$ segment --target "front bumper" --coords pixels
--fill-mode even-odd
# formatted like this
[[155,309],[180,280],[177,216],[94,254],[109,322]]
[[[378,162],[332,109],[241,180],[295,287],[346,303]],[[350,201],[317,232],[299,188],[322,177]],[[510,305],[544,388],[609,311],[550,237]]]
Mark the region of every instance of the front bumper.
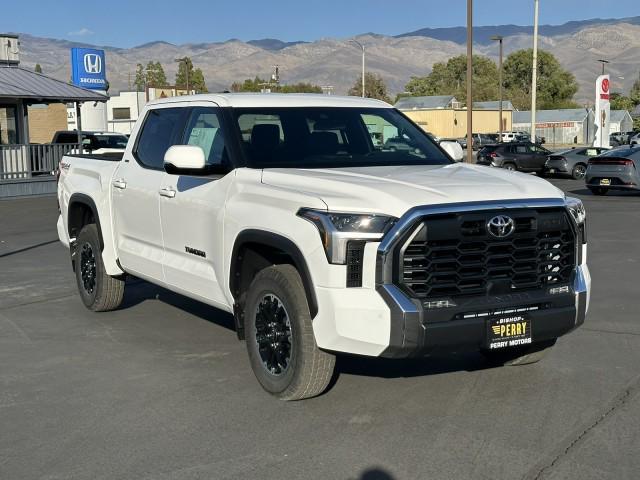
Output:
[[573,283],[569,293],[561,296],[552,296],[538,292],[534,292],[470,299],[466,305],[432,311],[426,311],[420,304],[409,299],[400,289],[393,285],[382,285],[377,288],[391,312],[391,329],[389,346],[379,355],[383,357],[396,358],[422,356],[437,350],[451,351],[462,350],[477,350],[485,346],[486,338],[488,312],[500,311],[507,314],[532,305],[541,306],[534,310],[525,312],[532,325],[532,337],[534,342],[556,338],[568,333],[584,323],[588,306],[591,281],[587,265],[583,264],[576,268]]

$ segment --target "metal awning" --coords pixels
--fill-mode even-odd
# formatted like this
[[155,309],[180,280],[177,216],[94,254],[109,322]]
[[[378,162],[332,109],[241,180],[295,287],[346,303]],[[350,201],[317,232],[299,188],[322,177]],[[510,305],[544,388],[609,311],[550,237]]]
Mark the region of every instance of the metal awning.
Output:
[[0,71],[0,101],[5,98],[31,100],[35,103],[68,102],[87,102],[91,101],[106,102],[109,97],[90,90],[74,86],[64,82],[20,67],[8,66],[1,66]]

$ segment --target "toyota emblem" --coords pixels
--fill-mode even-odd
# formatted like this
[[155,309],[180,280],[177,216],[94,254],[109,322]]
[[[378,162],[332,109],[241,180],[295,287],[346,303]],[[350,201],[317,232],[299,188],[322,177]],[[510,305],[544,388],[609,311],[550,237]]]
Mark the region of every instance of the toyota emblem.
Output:
[[510,217],[505,215],[497,215],[489,220],[487,224],[487,229],[489,233],[493,236],[497,238],[503,238],[507,237],[512,234],[515,229],[515,224],[514,220]]

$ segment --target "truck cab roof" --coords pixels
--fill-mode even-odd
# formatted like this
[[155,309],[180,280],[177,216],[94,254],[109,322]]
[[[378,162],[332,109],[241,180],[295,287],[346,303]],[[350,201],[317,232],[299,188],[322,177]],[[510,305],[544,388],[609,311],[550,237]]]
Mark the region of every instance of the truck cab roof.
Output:
[[267,93],[221,93],[217,94],[203,94],[174,97],[156,100],[149,102],[149,106],[189,101],[211,101],[222,107],[233,107],[237,108],[250,107],[336,107],[393,108],[392,106],[380,100],[350,96],[339,96],[319,94],[289,94]]

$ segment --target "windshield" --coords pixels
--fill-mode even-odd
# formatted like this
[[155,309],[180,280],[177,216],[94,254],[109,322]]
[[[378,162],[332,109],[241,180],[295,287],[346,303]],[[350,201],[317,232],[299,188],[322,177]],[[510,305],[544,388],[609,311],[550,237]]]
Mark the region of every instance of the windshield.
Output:
[[95,135],[96,148],[104,148],[125,149],[128,141],[127,137],[123,135]]
[[242,146],[250,167],[259,168],[273,167],[296,168],[332,168],[356,166],[438,165],[453,163],[424,132],[396,110],[385,108],[361,108],[292,107],[288,108],[237,108],[233,110]]

